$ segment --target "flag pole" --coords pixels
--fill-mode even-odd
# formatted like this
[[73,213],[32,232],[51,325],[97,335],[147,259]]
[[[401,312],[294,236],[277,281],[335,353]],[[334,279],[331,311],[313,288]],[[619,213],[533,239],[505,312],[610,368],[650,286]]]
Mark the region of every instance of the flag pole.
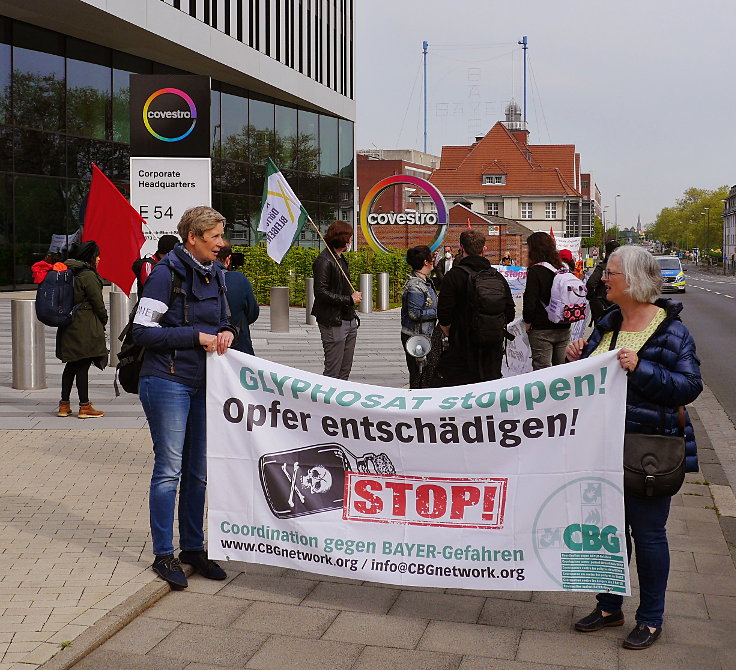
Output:
[[356,291],[355,287],[352,284],[349,278],[345,272],[335,253],[332,249],[326,242],[322,234],[319,229],[316,225],[311,218],[311,216],[307,215],[307,219],[312,225],[322,241],[325,246],[330,252],[334,259],[343,276],[348,283],[354,294]]

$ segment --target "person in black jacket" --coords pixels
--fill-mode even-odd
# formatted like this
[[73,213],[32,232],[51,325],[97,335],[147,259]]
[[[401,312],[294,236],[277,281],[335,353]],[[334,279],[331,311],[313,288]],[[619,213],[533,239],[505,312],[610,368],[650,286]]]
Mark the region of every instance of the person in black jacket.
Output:
[[540,264],[547,263],[558,270],[564,267],[552,237],[544,232],[535,232],[527,238],[529,261],[526,286],[523,297],[523,315],[532,354],[532,363],[533,371],[565,363],[565,350],[570,340],[570,323],[554,323],[549,320],[546,309],[550,301],[552,285],[556,272]]
[[[446,386],[466,384],[500,379],[503,350],[503,345],[479,347],[470,342],[470,324],[472,315],[468,303],[468,283],[470,275],[465,268],[476,273],[491,267],[490,262],[481,255],[485,245],[485,236],[477,230],[465,230],[460,236],[461,257],[457,259],[444,277],[438,301],[438,323],[441,330],[449,339],[449,348],[441,358],[433,382],[433,386]],[[515,307],[510,288],[504,277],[494,270],[503,286],[506,297],[504,315],[507,324],[515,318]]]
[[[658,298],[662,284],[660,268],[650,253],[641,247],[626,244],[611,254],[603,278],[613,307],[604,315],[587,342],[581,338],[570,343],[566,356],[572,361],[605,353],[618,347],[618,361],[627,374],[625,433],[680,435],[679,408],[694,401],[704,389],[694,339],[680,319],[682,304]],[[624,648],[638,650],[650,647],[660,636],[664,619],[665,599],[670,563],[670,557],[666,530],[671,501],[671,496],[645,498],[634,496],[624,491],[626,548],[630,560],[633,540],[639,584],[639,604],[635,616],[637,624],[623,643]],[[607,627],[624,625],[623,595],[608,592],[598,594],[596,608],[587,616],[576,622],[575,629],[581,632],[591,632]],[[698,471],[697,450],[692,424],[685,411],[686,472]]]
[[349,248],[353,233],[352,226],[346,222],[337,220],[331,223],[324,237],[327,248],[322,251],[313,263],[314,289],[315,298],[311,313],[318,322],[325,358],[324,375],[340,379],[347,380],[351,370],[359,322],[354,307],[362,301],[361,292],[354,291],[347,278],[349,274],[348,262],[342,254]]
[[618,242],[614,240],[609,240],[605,246],[605,258],[597,264],[586,284],[587,294],[588,299],[594,324],[596,325],[607,309],[608,309],[614,304],[606,299],[606,287],[603,281],[603,274],[606,269],[608,259],[615,250],[620,246]]

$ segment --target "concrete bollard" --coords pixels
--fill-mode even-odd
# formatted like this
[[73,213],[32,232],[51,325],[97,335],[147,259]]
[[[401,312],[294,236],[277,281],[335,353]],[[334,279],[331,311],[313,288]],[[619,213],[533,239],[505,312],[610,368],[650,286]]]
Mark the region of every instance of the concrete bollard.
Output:
[[288,287],[271,287],[270,292],[270,332],[277,333],[289,333],[289,291]]
[[378,274],[377,279],[377,289],[376,310],[385,311],[389,309],[390,302],[389,285],[389,274],[384,272]]
[[109,367],[116,367],[118,360],[117,356],[120,351],[122,343],[119,339],[120,334],[127,324],[134,300],[135,294],[131,294],[131,298],[128,298],[120,289],[113,285],[110,295],[109,322],[110,354]]
[[372,312],[373,305],[372,304],[372,274],[359,274],[359,290],[362,295],[362,300],[359,306],[359,311],[362,313],[368,313]]
[[306,314],[305,323],[308,325],[317,325],[317,320],[311,313],[314,302],[314,278],[306,278]]
[[12,299],[11,304],[12,369],[12,388],[22,390],[38,390],[47,388],[45,358],[45,326],[37,320],[35,313],[35,300],[25,299]]

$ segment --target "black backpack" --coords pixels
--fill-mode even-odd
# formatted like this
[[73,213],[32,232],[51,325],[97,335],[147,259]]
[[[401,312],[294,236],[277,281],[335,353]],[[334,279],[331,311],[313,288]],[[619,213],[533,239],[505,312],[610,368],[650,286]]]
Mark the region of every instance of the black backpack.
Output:
[[155,258],[151,257],[143,257],[135,260],[131,268],[136,277],[136,290],[138,297],[141,297],[143,285],[141,281],[141,272],[144,263],[151,265],[151,269],[155,266],[157,262]]
[[468,276],[467,287],[468,334],[470,343],[476,346],[498,346],[504,343],[508,336],[506,329],[507,283],[501,274],[494,267],[489,267],[476,272],[465,265],[456,266],[467,272]]
[[37,319],[43,324],[53,327],[63,327],[68,325],[72,322],[75,313],[81,304],[74,304],[74,287],[75,279],[78,274],[92,268],[82,268],[76,272],[68,268],[64,270],[50,270],[38,287],[35,300],[35,308]]
[[[133,342],[133,323],[140,300],[140,296],[129,316],[129,321],[119,336],[121,343],[121,348],[118,354],[118,361],[114,381],[114,385],[116,397],[120,395],[119,386],[127,393],[138,394],[139,378],[146,347]],[[169,301],[169,307],[177,294],[181,294],[184,301],[184,321],[188,324],[188,305],[185,292],[182,288],[182,278],[172,270],[172,288]]]

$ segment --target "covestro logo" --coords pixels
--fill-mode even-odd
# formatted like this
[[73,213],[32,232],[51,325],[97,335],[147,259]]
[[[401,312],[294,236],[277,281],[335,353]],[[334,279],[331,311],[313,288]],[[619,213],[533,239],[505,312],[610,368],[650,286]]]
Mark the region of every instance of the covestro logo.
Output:
[[[162,88],[152,93],[146,101],[143,107],[143,121],[148,132],[159,140],[166,142],[177,142],[189,136],[194,129],[197,121],[197,109],[191,97],[184,91],[174,88]],[[154,128],[158,128],[162,121],[168,124],[172,121],[184,120],[184,132],[177,134],[166,131],[157,132]],[[186,104],[186,109],[182,109],[181,100]],[[155,100],[157,103],[152,110],[151,106]],[[169,136],[160,133],[168,132]],[[186,123],[191,120],[191,124]]]

